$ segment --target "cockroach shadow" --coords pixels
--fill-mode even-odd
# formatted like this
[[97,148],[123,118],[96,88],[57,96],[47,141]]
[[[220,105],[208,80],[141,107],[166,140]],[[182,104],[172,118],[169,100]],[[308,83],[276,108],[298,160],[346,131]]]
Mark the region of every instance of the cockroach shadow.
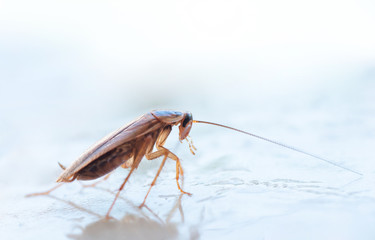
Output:
[[[83,207],[67,201],[54,197],[53,198],[67,203],[81,211],[83,211],[92,215],[99,216],[100,220],[91,223],[83,227],[76,226],[76,229],[80,229],[81,233],[68,234],[68,238],[79,240],[95,240],[110,239],[115,240],[130,239],[139,240],[160,239],[177,239],[179,235],[178,227],[180,224],[184,224],[184,214],[181,202],[183,194],[180,194],[173,205],[173,207],[168,211],[164,220],[153,211],[145,204],[143,209],[138,208],[136,205],[125,199],[139,214],[127,214],[120,219],[116,219],[112,218],[109,220],[104,219],[104,217],[94,213]],[[199,235],[199,230],[195,227],[190,229],[190,234],[195,240]],[[176,215],[177,209],[179,210],[180,220],[176,222],[172,222],[171,219]],[[147,208],[147,212],[143,210]]]

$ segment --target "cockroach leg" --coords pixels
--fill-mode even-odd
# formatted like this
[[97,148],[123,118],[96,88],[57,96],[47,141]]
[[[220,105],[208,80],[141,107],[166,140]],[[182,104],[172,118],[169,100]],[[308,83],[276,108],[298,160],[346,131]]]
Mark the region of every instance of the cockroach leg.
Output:
[[[195,152],[193,152],[197,150],[193,144],[193,142],[191,138],[189,136],[186,138],[185,138],[189,146],[189,148],[192,154],[195,155]],[[189,139],[187,138],[189,137]]]
[[176,180],[177,186],[181,193],[186,194],[190,196],[193,194],[183,191],[182,188],[180,187],[179,180],[179,176],[183,177],[183,171],[182,167],[180,163],[180,159],[176,160]]
[[144,155],[149,160],[151,160],[159,157],[164,155],[165,156],[175,161],[176,161],[176,178],[177,186],[180,191],[185,194],[191,195],[191,194],[182,190],[178,182],[180,174],[183,176],[183,171],[180,163],[180,159],[166,148],[162,146],[157,146],[158,151]]
[[46,192],[42,192],[36,193],[28,194],[24,197],[31,197],[45,195],[49,195],[50,193],[63,185],[63,183],[61,183],[57,185],[49,190],[45,191]]
[[168,156],[167,153],[164,157],[162,162],[155,177],[154,178],[148,191],[145,197],[143,202],[142,203],[139,207],[140,208],[142,208],[145,204],[147,198],[150,192],[152,187],[154,186],[159,175],[161,171],[164,166]]
[[108,219],[111,217],[109,215],[116,201],[119,196],[120,193],[124,187],[130,176],[135,169],[133,166],[128,174],[128,176],[127,176],[116,194],[115,198],[112,203],[108,211],[107,210],[106,219]]
[[157,147],[159,150],[156,151],[145,155],[145,156],[148,160],[152,160],[165,155],[169,158],[176,161],[178,158],[177,156],[168,150],[168,149],[161,146]]
[[106,215],[106,219],[109,219],[110,217],[109,215],[120,193],[124,187],[129,178],[133,171],[137,168],[139,164],[149,147],[152,141],[152,137],[151,136],[147,136],[143,139],[141,139],[136,143],[136,147],[134,149],[134,154],[133,156],[134,160],[134,164],[132,164],[131,169],[128,175],[120,187]]
[[[181,187],[179,182],[178,181],[181,173],[182,178],[184,173],[181,166],[180,159],[173,153],[163,146],[168,136],[172,129],[171,127],[166,127],[168,128],[164,128],[164,129],[159,136],[156,142],[156,149],[158,149],[159,150],[152,153],[146,154],[146,159],[151,160],[157,158],[163,155],[165,155],[169,158],[176,161],[176,179],[177,187],[181,192],[182,193],[186,194],[191,195],[191,193],[185,192]],[[189,145],[189,148],[192,154],[196,154],[194,152],[196,149],[193,144],[193,141],[189,141],[186,137],[186,139]]]
[[192,148],[196,151],[198,149],[194,146],[192,138],[188,135],[187,138],[189,138]]

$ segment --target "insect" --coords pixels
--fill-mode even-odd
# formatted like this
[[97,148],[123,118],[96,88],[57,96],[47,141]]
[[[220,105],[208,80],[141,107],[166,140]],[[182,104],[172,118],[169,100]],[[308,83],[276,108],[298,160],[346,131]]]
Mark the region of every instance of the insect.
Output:
[[[119,195],[133,172],[139,165],[144,156],[149,160],[164,157],[157,172],[140,207],[144,206],[146,200],[160,173],[168,158],[176,161],[176,184],[181,193],[191,195],[182,189],[179,183],[180,176],[183,176],[183,170],[179,158],[169,150],[163,146],[167,139],[172,129],[172,127],[178,125],[180,141],[186,139],[189,145],[190,151],[194,154],[195,147],[191,141],[187,138],[192,127],[193,123],[198,123],[209,124],[230,129],[239,132],[276,144],[321,160],[333,165],[360,175],[362,174],[333,162],[290,146],[241,130],[220,124],[210,122],[194,120],[190,112],[168,111],[160,111],[148,112],[142,116],[105,137],[90,148],[85,152],[67,168],[60,165],[64,170],[58,178],[56,182],[71,182],[75,180],[93,180],[108,174],[118,167],[130,168],[130,171],[118,190],[114,199],[106,214],[106,218],[109,218],[112,209]],[[61,185],[59,185],[46,192],[32,195],[38,195],[47,194]],[[155,146],[156,151],[153,151]]]

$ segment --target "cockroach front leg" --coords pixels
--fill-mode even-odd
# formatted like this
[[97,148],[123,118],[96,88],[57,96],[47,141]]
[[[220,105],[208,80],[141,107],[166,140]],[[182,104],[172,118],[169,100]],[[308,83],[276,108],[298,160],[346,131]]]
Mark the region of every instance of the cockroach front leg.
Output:
[[185,138],[189,146],[189,149],[192,154],[195,155],[195,151],[197,150],[193,143],[193,142],[190,136],[188,136]]
[[179,180],[179,175],[180,177],[180,174],[183,179],[183,175],[184,173],[182,167],[179,160],[177,160],[176,163],[176,180],[177,186],[181,193],[186,194],[190,196],[193,194],[183,191],[182,188],[180,187]]
[[158,146],[157,148],[159,149],[158,151],[151,153],[145,155],[145,156],[148,160],[152,160],[164,155],[165,156],[175,161],[176,161],[176,181],[178,189],[182,192],[180,193],[191,195],[191,193],[186,192],[181,189],[179,182],[179,177],[180,175],[183,176],[183,171],[182,167],[180,163],[180,159],[166,148],[162,146]]

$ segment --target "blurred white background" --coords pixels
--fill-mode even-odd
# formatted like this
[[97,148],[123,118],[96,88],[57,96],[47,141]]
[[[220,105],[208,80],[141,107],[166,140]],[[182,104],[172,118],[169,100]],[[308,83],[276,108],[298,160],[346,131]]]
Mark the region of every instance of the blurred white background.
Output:
[[[306,239],[310,236],[329,239],[373,239],[375,232],[365,224],[374,223],[375,210],[373,186],[375,164],[373,158],[375,120],[375,2],[370,0],[324,1],[224,1],[218,0],[148,1],[12,1],[2,0],[0,4],[0,149],[1,222],[7,223],[0,229],[8,239],[33,239],[27,230],[38,211],[25,215],[25,205],[33,209],[38,200],[23,199],[24,194],[51,185],[60,171],[56,163],[69,164],[87,147],[106,134],[138,116],[153,109],[172,109],[192,112],[197,119],[223,123],[304,148],[337,161],[366,175],[349,191],[369,193],[360,200],[354,200],[348,205],[340,201],[348,196],[345,187],[343,199],[333,200],[332,206],[343,206],[332,213],[332,223],[323,211],[316,215],[308,213],[313,207],[296,204],[297,217],[279,218],[248,228],[246,224],[253,216],[240,205],[232,209],[228,222],[240,222],[235,227],[219,222],[229,212],[215,212],[207,225],[201,223],[197,231],[203,239],[226,236],[236,233],[239,237],[254,233],[255,239],[271,238]],[[177,148],[186,160],[187,181],[198,184],[217,178],[210,170],[213,163],[216,173],[235,168],[249,170],[254,175],[241,177],[241,181],[258,181],[263,176],[266,182],[282,177],[299,181],[308,180],[322,181],[330,187],[350,182],[355,176],[341,172],[329,165],[320,164],[318,168],[311,167],[315,160],[272,147],[226,131],[210,127],[194,126],[192,136],[200,152],[196,158],[185,153],[186,145]],[[60,219],[59,226],[53,221],[48,221],[55,212],[47,212],[45,217],[52,230],[38,237],[64,239],[69,231],[69,224]],[[294,235],[279,229],[275,235],[266,229],[296,220],[306,230],[296,231]],[[318,222],[325,226],[335,222],[340,227],[324,231],[329,235],[319,234],[313,226]],[[345,222],[340,222],[342,210],[355,205],[361,206],[360,214],[353,209]],[[193,197],[184,204],[193,208],[203,205]],[[44,199],[50,210],[59,211],[51,199]],[[231,190],[225,196],[229,202],[238,198]],[[150,181],[158,163],[149,168],[150,174],[145,181]],[[140,184],[143,188],[136,201],[140,201],[148,186]],[[174,181],[169,178],[165,180],[165,187],[173,187]],[[294,198],[309,202],[311,196],[302,195]],[[255,199],[260,202],[271,197],[266,195]],[[196,189],[195,196],[208,189]],[[124,172],[112,188],[120,184]],[[245,213],[242,220],[236,216],[240,212]],[[207,229],[217,229],[217,236]],[[187,220],[186,226],[198,223]],[[264,212],[259,211],[259,218],[264,218]],[[119,215],[126,213],[126,209],[119,210]],[[108,198],[103,204],[103,210],[108,204]],[[248,195],[241,195],[246,203]],[[222,230],[229,235],[220,235]],[[172,166],[169,173],[174,175]]]

